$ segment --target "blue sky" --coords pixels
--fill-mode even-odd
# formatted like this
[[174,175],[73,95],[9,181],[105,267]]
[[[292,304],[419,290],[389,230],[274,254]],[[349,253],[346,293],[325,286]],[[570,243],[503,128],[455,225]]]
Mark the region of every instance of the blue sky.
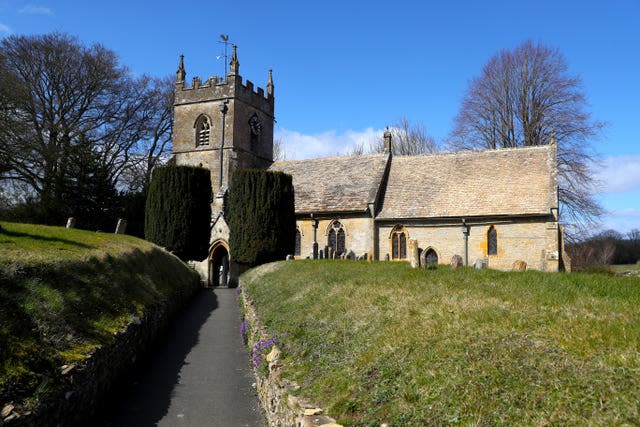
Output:
[[604,161],[597,174],[603,183],[598,196],[608,213],[603,219],[603,228],[613,228],[623,232],[640,227],[640,143],[638,134],[640,81],[640,0],[578,1],[539,0],[535,2],[499,1],[438,1],[399,0],[392,2],[350,1],[180,1],[112,1],[104,2],[0,0],[0,37],[12,34],[38,34],[57,30],[77,35],[83,43],[99,42],[118,53],[122,62],[136,74],[167,75],[175,73],[179,54],[184,53],[188,79],[223,74],[224,63],[216,58],[222,50],[218,35],[227,33],[238,46],[241,76],[264,88],[268,69],[273,67],[276,99],[276,137],[283,141],[289,158],[306,158],[343,153],[358,142],[368,142],[400,117],[422,124],[439,142],[448,135],[468,81],[479,74],[488,58],[502,48],[512,48],[528,38],[560,49],[569,64],[570,73],[581,76],[593,116],[608,123],[604,136],[593,145]]

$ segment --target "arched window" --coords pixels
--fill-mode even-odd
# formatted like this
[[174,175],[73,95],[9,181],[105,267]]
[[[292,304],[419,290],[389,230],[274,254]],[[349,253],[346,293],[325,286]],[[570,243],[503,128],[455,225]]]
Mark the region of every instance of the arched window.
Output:
[[424,258],[427,266],[434,266],[438,264],[438,256],[434,249],[429,248],[427,251]]
[[205,115],[201,115],[197,120],[195,125],[196,133],[195,137],[196,139],[196,145],[208,145],[210,137],[210,126],[209,119]]
[[494,226],[490,226],[488,231],[487,234],[487,254],[490,255],[497,255],[497,232]]
[[343,227],[341,223],[337,221],[334,221],[329,231],[328,236],[328,246],[332,248],[336,256],[342,255],[345,251],[345,232]]
[[295,248],[294,255],[299,256],[301,255],[301,234],[299,229],[296,229],[295,240]]
[[396,226],[392,231],[391,235],[392,253],[392,259],[406,259],[406,250],[407,234],[402,226]]

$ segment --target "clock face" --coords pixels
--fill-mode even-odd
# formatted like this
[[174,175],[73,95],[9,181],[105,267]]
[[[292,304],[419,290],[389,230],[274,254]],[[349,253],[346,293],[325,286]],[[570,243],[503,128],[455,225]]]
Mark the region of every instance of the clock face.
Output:
[[256,136],[260,135],[262,131],[262,123],[256,113],[255,113],[250,117],[249,122],[249,124],[252,134]]

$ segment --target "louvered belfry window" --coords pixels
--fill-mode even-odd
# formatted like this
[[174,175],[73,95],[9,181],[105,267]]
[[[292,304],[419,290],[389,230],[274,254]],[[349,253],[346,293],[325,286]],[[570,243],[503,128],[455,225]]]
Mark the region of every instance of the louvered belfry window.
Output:
[[200,116],[196,124],[196,145],[208,145],[210,137],[210,125],[207,116]]

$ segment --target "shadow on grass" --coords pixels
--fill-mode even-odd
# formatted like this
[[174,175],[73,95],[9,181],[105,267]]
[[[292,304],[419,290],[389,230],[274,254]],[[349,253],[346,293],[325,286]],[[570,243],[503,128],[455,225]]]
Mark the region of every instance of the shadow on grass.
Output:
[[23,232],[19,232],[9,231],[3,228],[1,232],[0,230],[0,235],[8,236],[18,238],[28,238],[37,241],[44,241],[49,242],[62,243],[68,245],[86,249],[92,249],[96,247],[94,246],[85,244],[80,242],[62,238],[56,237],[49,237],[36,234],[27,233]]
[[159,337],[146,355],[139,360],[134,371],[113,395],[112,401],[106,405],[107,411],[99,415],[89,424],[96,426],[155,426],[168,412],[171,400],[179,384],[180,372],[186,362],[186,358],[198,342],[201,328],[214,310],[218,308],[217,298],[212,289],[203,289],[196,294],[191,302],[172,322],[163,335]]

